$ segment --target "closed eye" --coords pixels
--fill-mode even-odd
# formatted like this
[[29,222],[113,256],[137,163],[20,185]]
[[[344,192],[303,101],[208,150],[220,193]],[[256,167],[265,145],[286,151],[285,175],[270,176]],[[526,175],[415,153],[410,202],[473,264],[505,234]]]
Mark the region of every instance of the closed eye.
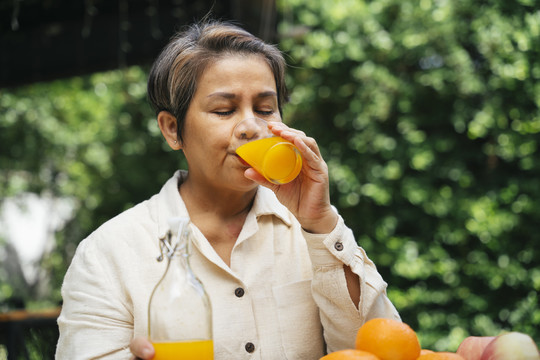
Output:
[[265,111],[259,110],[256,112],[264,116],[269,116],[274,114],[274,110]]
[[234,112],[234,110],[231,110],[227,111],[215,111],[214,113],[219,116],[228,116],[233,114]]

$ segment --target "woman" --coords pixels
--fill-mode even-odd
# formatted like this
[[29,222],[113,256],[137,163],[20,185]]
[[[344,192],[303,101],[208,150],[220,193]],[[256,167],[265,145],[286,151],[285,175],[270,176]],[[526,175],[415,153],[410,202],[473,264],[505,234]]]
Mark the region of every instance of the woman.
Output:
[[[172,39],[153,65],[148,82],[148,97],[156,110],[158,124],[165,139],[172,149],[182,151],[187,160],[188,171],[177,171],[158,194],[104,224],[80,244],[65,278],[62,290],[64,305],[58,321],[60,332],[57,359],[93,358],[128,359],[133,355],[145,359],[152,358],[154,351],[147,337],[147,307],[151,292],[164,270],[164,264],[154,261],[159,252],[159,239],[167,230],[167,220],[173,216],[189,216],[194,237],[191,263],[194,271],[204,284],[213,306],[214,350],[216,359],[319,359],[325,352],[354,347],[356,330],[371,317],[400,317],[386,295],[386,284],[330,203],[328,170],[314,139],[281,123],[281,110],[288,97],[284,77],[285,61],[278,50],[236,26],[220,22],[207,22],[192,26]],[[293,181],[284,185],[272,184],[242,161],[235,153],[233,128],[241,120],[254,117],[265,119],[273,133],[295,143],[304,159],[302,173]]]

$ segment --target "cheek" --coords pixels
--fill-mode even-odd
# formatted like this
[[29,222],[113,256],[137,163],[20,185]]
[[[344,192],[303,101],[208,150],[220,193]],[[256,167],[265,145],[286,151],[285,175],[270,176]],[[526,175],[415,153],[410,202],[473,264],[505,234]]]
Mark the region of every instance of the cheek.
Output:
[[189,148],[195,148],[206,145],[204,141],[200,141],[208,137],[206,127],[202,126],[200,119],[192,117],[187,117],[183,128],[183,132],[182,136],[184,141],[184,147]]
[[230,142],[229,129],[221,129],[215,128],[200,129],[192,129],[188,132],[186,132],[186,136],[184,139],[184,150],[201,153],[202,156],[212,157],[216,155],[209,155],[219,152],[225,151],[229,148]]
[[205,114],[204,111],[195,111],[191,108],[186,117],[184,125],[183,136],[185,149],[191,148],[191,151],[199,151],[195,149],[205,149],[205,151],[217,151],[228,148],[231,140],[231,137],[234,126],[234,120],[217,118],[213,116]]

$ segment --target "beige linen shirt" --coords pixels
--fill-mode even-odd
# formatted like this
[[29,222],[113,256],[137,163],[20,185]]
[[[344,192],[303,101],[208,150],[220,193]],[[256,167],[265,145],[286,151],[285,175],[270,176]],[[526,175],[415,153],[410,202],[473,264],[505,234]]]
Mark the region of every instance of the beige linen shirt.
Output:
[[[362,248],[358,247],[352,232],[341,220],[330,234],[316,235],[305,232],[292,214],[281,204],[270,190],[260,187],[231,255],[230,267],[226,265],[200,231],[192,223],[193,243],[190,261],[194,272],[204,284],[212,303],[215,359],[285,359],[304,360],[319,359],[325,352],[354,347],[356,331],[366,320],[376,317],[400,318],[386,294],[386,284]],[[189,216],[177,188],[187,173],[179,170],[164,186],[159,193],[108,221],[80,243],[64,280],[62,289],[63,307],[58,322],[60,333],[56,359],[130,359],[129,344],[134,336],[148,336],[148,304],[151,292],[165,271],[166,261],[158,262],[159,240],[168,230],[167,220],[174,216]],[[350,299],[342,264],[347,264],[360,276],[361,298],[357,308]]]

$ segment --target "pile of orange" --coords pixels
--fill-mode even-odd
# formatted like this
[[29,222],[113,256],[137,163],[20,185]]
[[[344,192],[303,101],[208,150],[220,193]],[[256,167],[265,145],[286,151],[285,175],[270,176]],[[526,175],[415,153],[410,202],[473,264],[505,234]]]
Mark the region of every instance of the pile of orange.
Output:
[[421,348],[416,332],[408,324],[392,319],[377,318],[368,321],[358,330],[356,338],[355,349],[349,349],[336,351],[322,357],[320,360],[464,360],[462,357],[454,353],[446,352],[436,352]]

